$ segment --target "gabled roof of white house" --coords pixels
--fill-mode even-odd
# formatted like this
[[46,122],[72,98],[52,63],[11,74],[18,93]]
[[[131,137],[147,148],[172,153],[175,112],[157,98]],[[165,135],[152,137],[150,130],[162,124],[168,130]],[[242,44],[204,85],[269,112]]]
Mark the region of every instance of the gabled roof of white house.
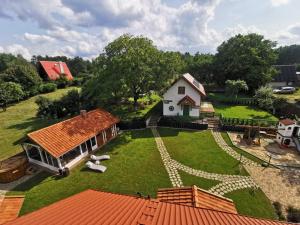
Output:
[[191,86],[193,88],[203,96],[206,96],[206,93],[202,84],[194,78],[191,74],[187,73],[186,73],[184,74],[183,74],[182,78],[188,82]]

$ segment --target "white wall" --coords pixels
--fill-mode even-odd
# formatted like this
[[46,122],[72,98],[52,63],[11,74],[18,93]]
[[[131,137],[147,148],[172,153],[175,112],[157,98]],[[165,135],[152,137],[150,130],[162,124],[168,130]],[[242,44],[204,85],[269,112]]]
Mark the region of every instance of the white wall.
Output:
[[[274,88],[279,88],[280,87],[287,86],[286,82],[270,82],[269,85]],[[292,85],[291,81],[289,84],[290,85]]]
[[278,125],[278,133],[279,133],[283,136],[287,137],[291,137],[293,132],[294,127],[298,125],[293,125],[285,126],[284,124],[280,123]]
[[[195,89],[191,87],[189,83],[188,83],[183,79],[184,78],[180,79],[164,93],[164,100],[169,100],[173,101],[166,104],[164,101],[163,106],[163,115],[168,116],[175,116],[179,115],[182,116],[183,114],[183,107],[180,106],[182,105],[177,105],[180,100],[187,95],[193,99],[196,103],[196,107],[193,107],[190,111],[190,116],[195,117],[199,117],[200,111],[201,96],[200,95]],[[185,94],[182,95],[178,94],[178,87],[180,86],[184,86],[185,88]],[[170,105],[174,107],[174,111],[170,111],[169,109]]]

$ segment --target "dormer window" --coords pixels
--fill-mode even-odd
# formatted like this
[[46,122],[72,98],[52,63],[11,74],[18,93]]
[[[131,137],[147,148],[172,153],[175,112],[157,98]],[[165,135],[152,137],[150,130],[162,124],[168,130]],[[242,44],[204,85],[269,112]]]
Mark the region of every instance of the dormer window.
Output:
[[178,89],[178,94],[180,94],[184,95],[185,93],[185,87],[183,86],[179,86]]

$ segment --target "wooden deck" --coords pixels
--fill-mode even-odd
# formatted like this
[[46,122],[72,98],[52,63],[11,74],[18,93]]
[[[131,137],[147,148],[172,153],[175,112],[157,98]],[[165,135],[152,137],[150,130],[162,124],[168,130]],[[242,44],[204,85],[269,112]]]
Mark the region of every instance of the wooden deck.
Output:
[[16,219],[18,216],[24,200],[24,196],[5,196],[3,200],[1,201],[0,202],[0,224],[3,224],[9,221]]

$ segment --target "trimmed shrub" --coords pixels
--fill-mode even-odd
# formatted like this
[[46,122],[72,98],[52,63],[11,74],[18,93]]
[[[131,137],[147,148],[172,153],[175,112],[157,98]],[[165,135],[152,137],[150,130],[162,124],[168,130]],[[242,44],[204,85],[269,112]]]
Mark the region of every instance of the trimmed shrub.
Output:
[[43,83],[45,84],[41,84],[39,87],[39,92],[42,93],[48,93],[53,92],[57,89],[57,85],[54,83]]
[[118,125],[118,127],[122,130],[139,129],[147,128],[146,127],[146,123],[145,119],[141,118],[135,118],[129,121],[120,121]]
[[179,121],[175,118],[171,117],[161,117],[158,123],[158,126],[170,127],[179,128],[183,128],[199,130],[204,130],[208,129],[208,124],[201,124],[189,122]]
[[283,214],[282,210],[282,206],[281,203],[277,202],[275,202],[274,201],[273,206],[275,209],[275,211],[277,215],[279,220],[284,220],[286,219]]

